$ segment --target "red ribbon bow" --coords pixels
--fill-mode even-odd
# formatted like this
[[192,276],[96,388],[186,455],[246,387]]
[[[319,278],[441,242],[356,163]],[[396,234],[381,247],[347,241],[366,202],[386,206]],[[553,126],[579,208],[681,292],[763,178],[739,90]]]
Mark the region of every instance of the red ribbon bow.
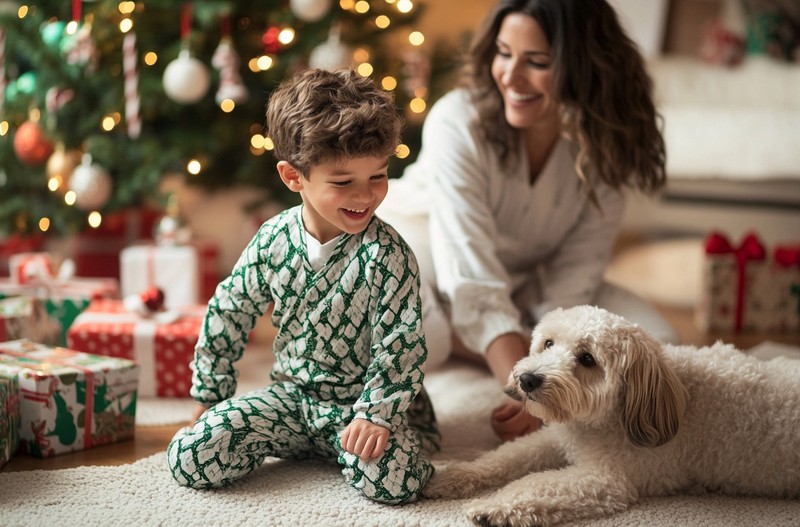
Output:
[[762,260],[766,259],[766,250],[756,234],[752,232],[746,234],[739,246],[734,248],[725,235],[716,231],[712,231],[705,240],[705,252],[709,255],[733,254],[736,258],[737,268],[737,291],[734,329],[738,331],[741,330],[743,320],[744,302],[746,287],[746,265],[748,261]]
[[795,246],[777,246],[774,251],[774,259],[777,264],[782,267],[800,267],[800,245]]
[[17,283],[22,284],[27,284],[33,282],[51,280],[55,274],[49,256],[45,253],[32,253],[22,257],[15,270],[15,275]]
[[712,231],[707,237],[705,243],[705,252],[708,254],[722,254],[735,253],[738,258],[745,260],[763,260],[766,256],[765,248],[756,234],[751,232],[745,235],[739,247],[734,248],[726,236],[720,232]]

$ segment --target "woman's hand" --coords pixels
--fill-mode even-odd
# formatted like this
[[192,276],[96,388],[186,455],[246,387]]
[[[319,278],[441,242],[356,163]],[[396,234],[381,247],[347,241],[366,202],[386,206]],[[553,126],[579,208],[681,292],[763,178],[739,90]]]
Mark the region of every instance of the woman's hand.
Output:
[[345,429],[341,436],[340,443],[343,449],[349,453],[357,456],[363,461],[367,461],[381,456],[388,442],[389,434],[389,430],[364,419],[354,419]]
[[491,424],[495,434],[504,441],[509,441],[538,430],[542,425],[542,421],[529,413],[524,409],[524,405],[519,401],[511,399],[493,410],[491,417]]
[[[486,361],[495,378],[503,385],[507,383],[515,364],[527,355],[530,344],[530,340],[516,333],[508,333],[498,337],[488,347],[486,353]],[[541,427],[542,421],[528,413],[521,402],[510,399],[494,410],[491,417],[491,424],[494,431],[503,441],[509,441],[537,430]]]

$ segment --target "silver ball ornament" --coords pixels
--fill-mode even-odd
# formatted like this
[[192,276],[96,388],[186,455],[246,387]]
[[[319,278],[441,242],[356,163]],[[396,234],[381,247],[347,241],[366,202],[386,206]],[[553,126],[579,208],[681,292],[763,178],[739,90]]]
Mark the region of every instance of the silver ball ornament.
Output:
[[183,50],[176,59],[169,63],[165,69],[163,77],[163,86],[166,93],[172,100],[184,104],[189,104],[199,101],[206,93],[210,84],[210,75],[205,65],[197,59],[191,56],[188,50]]
[[313,68],[319,68],[333,71],[339,69],[350,67],[353,61],[352,54],[352,50],[337,39],[330,38],[318,46],[312,51],[309,57],[309,66]]
[[320,20],[329,12],[332,3],[331,0],[290,0],[290,8],[293,14],[299,19],[306,22],[315,22]]
[[81,164],[73,171],[69,181],[69,189],[76,194],[76,198],[75,205],[82,210],[95,210],[103,207],[108,201],[111,196],[112,190],[112,180],[107,170],[98,164],[92,162],[91,154],[84,154]]

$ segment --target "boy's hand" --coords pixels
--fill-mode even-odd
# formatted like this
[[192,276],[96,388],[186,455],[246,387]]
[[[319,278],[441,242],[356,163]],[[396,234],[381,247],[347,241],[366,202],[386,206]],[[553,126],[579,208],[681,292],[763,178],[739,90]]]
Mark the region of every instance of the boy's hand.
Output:
[[200,416],[209,408],[201,404],[197,403],[194,407],[192,413],[192,418],[191,425],[194,425],[200,417]]
[[352,454],[358,456],[362,461],[366,461],[379,457],[383,452],[388,442],[389,434],[389,430],[364,419],[354,419],[346,428],[342,434],[340,442],[343,449]]

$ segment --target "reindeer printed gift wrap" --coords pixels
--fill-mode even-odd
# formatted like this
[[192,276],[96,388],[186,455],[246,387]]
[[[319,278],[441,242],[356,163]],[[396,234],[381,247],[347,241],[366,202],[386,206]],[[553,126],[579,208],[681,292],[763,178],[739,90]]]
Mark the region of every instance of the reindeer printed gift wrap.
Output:
[[41,458],[116,442],[133,437],[134,431],[139,367],[133,361],[88,354],[63,348],[54,348],[24,340],[0,343],[0,376],[17,375],[19,384],[19,402],[20,414],[19,433],[21,450]]
[[4,374],[0,371],[0,468],[4,465],[17,450],[19,441],[18,433],[19,423],[19,388],[18,379],[16,374]]
[[47,344],[58,344],[61,334],[61,326],[49,317],[43,301],[31,297],[19,296],[0,299],[0,342],[25,338]]
[[66,334],[68,329],[78,315],[89,306],[92,299],[101,298],[119,298],[119,286],[117,280],[105,278],[71,278],[67,280],[55,279],[51,281],[36,283],[17,284],[9,279],[0,278],[0,299],[23,296],[41,300],[52,323],[59,325],[58,340],[54,344],[66,345]]

